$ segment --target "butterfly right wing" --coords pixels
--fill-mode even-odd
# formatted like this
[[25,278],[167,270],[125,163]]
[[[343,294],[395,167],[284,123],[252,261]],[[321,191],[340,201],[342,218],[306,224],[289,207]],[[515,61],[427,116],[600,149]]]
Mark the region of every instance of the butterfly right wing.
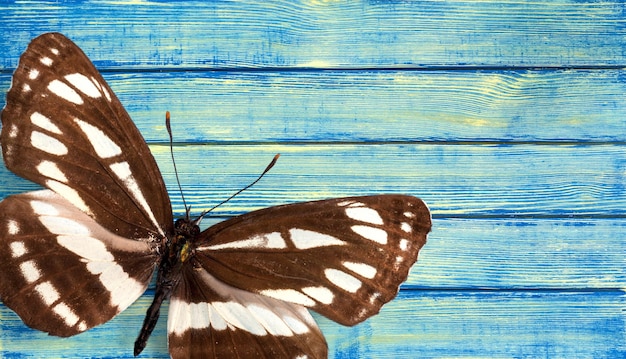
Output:
[[71,336],[106,322],[125,309],[143,293],[151,279],[157,257],[154,245],[145,241],[127,239],[113,234],[62,197],[49,189],[11,196],[0,202],[0,256],[2,263],[0,274],[0,297],[6,306],[15,311],[28,326],[59,336]]

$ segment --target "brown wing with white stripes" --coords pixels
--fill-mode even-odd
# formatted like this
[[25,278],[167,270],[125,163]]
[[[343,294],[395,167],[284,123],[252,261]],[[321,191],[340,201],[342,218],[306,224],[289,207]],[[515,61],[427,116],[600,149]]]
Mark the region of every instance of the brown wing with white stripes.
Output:
[[168,344],[172,359],[239,358],[257,358],[261,359],[296,358],[323,359],[327,358],[327,345],[323,336],[307,309],[304,307],[232,287],[218,280],[202,268],[188,266],[184,269],[181,281],[171,298],[168,316]]
[[0,137],[4,160],[8,169],[21,176],[51,189],[115,234],[131,239],[160,238],[172,230],[173,223],[169,198],[159,170],[144,140],[118,99],[84,53],[70,40],[58,33],[47,33],[34,39],[22,56],[13,77],[11,88],[7,94],[7,104],[2,113],[2,131]]
[[0,268],[0,296],[4,304],[16,312],[27,325],[57,336],[71,336],[108,321],[135,301],[145,290],[151,278],[157,259],[151,244],[144,241],[126,239],[113,234],[55,192],[48,190],[43,190],[8,197],[0,203],[0,256],[2,264]]
[[195,248],[194,266],[203,268],[221,281],[231,286],[310,308],[335,321],[345,325],[354,325],[379,312],[380,308],[395,297],[401,283],[405,281],[431,228],[430,211],[419,198],[401,195],[381,195],[374,196],[343,198],[278,206],[249,213],[215,225],[202,234]]

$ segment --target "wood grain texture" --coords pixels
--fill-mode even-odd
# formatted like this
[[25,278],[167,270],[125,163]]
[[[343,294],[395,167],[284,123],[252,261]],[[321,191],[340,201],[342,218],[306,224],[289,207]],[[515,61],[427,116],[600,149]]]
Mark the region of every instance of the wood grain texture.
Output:
[[[461,71],[394,71],[308,71],[162,72],[105,74],[106,79],[122,101],[149,142],[163,142],[167,138],[163,118],[166,110],[171,112],[177,141],[199,143],[248,142],[295,142],[456,141],[522,142],[526,141],[595,142],[626,141],[623,129],[626,124],[626,105],[623,100],[626,73],[622,70],[577,71],[573,70]],[[0,86],[7,89],[10,84],[10,74],[0,75]]]
[[239,67],[368,68],[391,67],[490,66],[610,66],[623,64],[625,57],[623,50],[623,4],[618,1],[552,1],[548,3],[525,1],[360,1],[350,2],[324,1],[281,1],[268,3],[259,1],[180,2],[158,1],[125,1],[93,4],[86,2],[76,8],[56,3],[35,1],[20,5],[2,5],[2,41],[10,51],[5,55],[4,67],[13,67],[24,45],[33,37],[45,31],[59,30],[76,40],[92,57],[108,67],[206,67],[210,68]]
[[[334,358],[626,358],[626,239],[626,147],[625,8],[621,1],[388,1],[232,1],[207,1],[85,2],[75,4],[40,1],[0,5],[0,45],[0,88],[5,94],[10,85],[10,75],[30,39],[45,31],[60,31],[76,41],[101,70],[141,130],[161,168],[177,215],[183,213],[170,161],[163,118],[166,110],[172,111],[177,163],[186,197],[196,211],[214,205],[253,179],[277,152],[283,154],[277,165],[260,184],[217,211],[204,225],[269,205],[331,197],[389,192],[413,194],[426,200],[434,215],[433,231],[399,296],[376,317],[349,329],[316,315]],[[0,304],[0,357],[21,358],[132,357],[132,345],[153,292],[151,288],[133,306],[105,325],[70,339],[54,338],[26,328],[10,310]],[[0,197],[38,188],[1,167]],[[165,321],[163,317],[142,358],[167,358]]]

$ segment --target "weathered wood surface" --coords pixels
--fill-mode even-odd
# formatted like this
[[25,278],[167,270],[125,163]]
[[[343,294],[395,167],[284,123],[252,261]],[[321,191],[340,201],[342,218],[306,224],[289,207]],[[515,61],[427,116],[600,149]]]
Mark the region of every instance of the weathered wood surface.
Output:
[[[78,6],[37,1],[1,5],[0,31],[0,89],[6,93],[17,59],[32,37],[47,31],[61,31],[74,40],[95,61],[149,142],[166,179],[177,215],[183,213],[169,159],[163,115],[166,110],[172,111],[176,154],[184,192],[195,209],[210,207],[253,179],[277,152],[283,154],[277,166],[253,190],[240,196],[204,224],[270,205],[328,197],[388,192],[413,194],[426,200],[434,214],[433,233],[397,299],[384,308],[381,314],[354,328],[346,328],[317,316],[334,358],[617,358],[626,356],[625,286],[626,169],[625,34],[626,14],[623,2],[437,1],[404,2],[258,1],[202,2],[81,2]],[[132,357],[132,345],[153,291],[148,291],[138,302],[108,324],[71,339],[58,339],[26,328],[12,312],[0,305],[0,357],[18,358]],[[4,168],[0,168],[1,197],[37,188]],[[142,357],[167,358],[164,317]]]

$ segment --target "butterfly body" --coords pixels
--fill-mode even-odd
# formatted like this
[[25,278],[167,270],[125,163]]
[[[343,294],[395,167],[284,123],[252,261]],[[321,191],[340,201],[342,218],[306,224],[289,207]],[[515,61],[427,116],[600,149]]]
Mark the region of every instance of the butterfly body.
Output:
[[135,345],[135,356],[141,352],[157,322],[162,302],[169,299],[168,343],[171,358],[326,358],[328,347],[308,308],[344,325],[355,325],[375,314],[396,295],[400,284],[405,281],[431,227],[430,211],[420,199],[410,196],[393,194],[341,198],[276,206],[237,216],[200,231],[197,220],[190,220],[188,215],[174,222],[165,183],[146,143],[117,98],[83,52],[62,34],[48,33],[33,40],[19,61],[3,112],[0,139],[6,165],[11,171],[48,189],[9,196],[0,203],[0,254],[5,260],[0,263],[0,297],[27,325],[57,336],[72,336],[104,323],[128,307],[144,292],[157,270],[155,295]]

